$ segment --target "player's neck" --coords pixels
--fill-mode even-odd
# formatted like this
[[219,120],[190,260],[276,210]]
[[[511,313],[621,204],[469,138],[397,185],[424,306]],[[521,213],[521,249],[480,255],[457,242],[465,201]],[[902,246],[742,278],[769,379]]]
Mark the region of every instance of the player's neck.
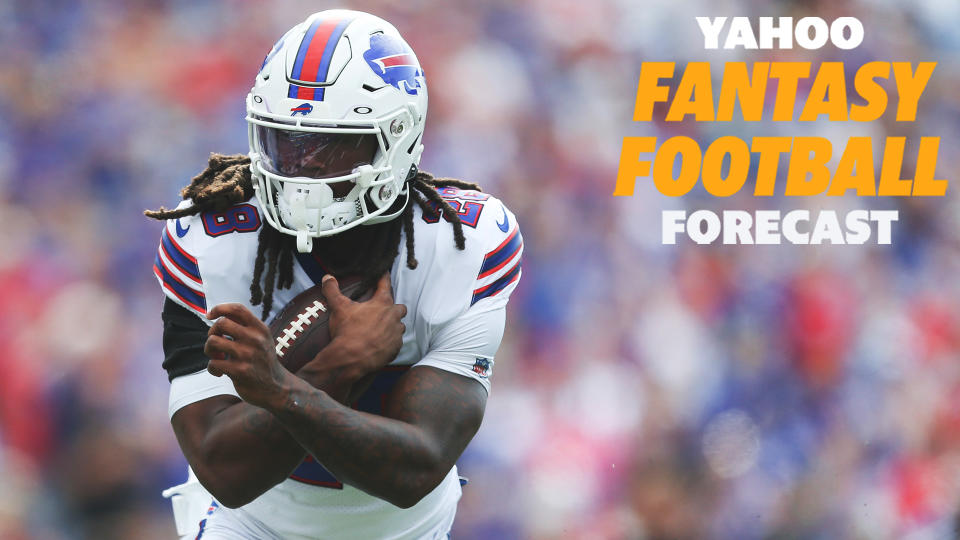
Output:
[[341,233],[328,237],[314,239],[311,255],[326,272],[336,275],[357,273],[358,269],[370,266],[374,257],[382,256],[385,241],[389,241],[391,228],[400,226],[399,219],[394,221],[373,225],[362,225]]

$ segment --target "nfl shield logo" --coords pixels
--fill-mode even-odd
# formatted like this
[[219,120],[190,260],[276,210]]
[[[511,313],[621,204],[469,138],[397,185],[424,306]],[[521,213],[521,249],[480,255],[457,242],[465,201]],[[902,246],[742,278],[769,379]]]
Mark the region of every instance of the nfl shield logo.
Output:
[[489,371],[491,366],[491,362],[489,359],[477,357],[475,363],[473,367],[473,371],[478,374],[482,377],[485,378],[489,376]]

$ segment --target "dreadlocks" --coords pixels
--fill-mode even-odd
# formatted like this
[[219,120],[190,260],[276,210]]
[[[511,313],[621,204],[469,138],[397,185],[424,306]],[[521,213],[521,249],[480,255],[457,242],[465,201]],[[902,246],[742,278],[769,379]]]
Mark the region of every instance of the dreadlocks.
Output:
[[[399,218],[381,224],[357,227],[332,236],[314,239],[315,252],[320,253],[322,266],[336,276],[359,275],[368,287],[389,270],[398,254],[402,226],[406,242],[408,268],[415,269],[418,263],[415,257],[413,203],[407,204]],[[205,170],[196,176],[180,193],[184,200],[191,200],[192,206],[172,210],[161,208],[143,212],[148,217],[159,220],[173,219],[210,211],[219,212],[251,198],[254,193],[249,157],[241,154],[227,155],[212,153]],[[260,230],[251,286],[250,304],[263,306],[261,319],[266,320],[272,308],[274,288],[289,289],[293,283],[294,237],[265,224]],[[456,210],[442,198],[437,188],[448,187],[480,191],[479,185],[451,178],[437,178],[427,172],[419,171],[408,182],[411,199],[424,213],[443,218],[452,224],[456,248],[463,250],[465,245],[462,223]]]

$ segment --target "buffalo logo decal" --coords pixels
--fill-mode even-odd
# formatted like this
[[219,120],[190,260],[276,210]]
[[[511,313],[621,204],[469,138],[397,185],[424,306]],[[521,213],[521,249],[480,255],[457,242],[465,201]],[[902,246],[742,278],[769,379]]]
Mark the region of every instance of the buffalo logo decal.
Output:
[[313,106],[309,103],[304,103],[296,107],[291,108],[291,116],[295,116],[299,113],[305,116],[313,111]]
[[396,38],[382,34],[371,35],[370,48],[362,55],[370,67],[385,83],[391,85],[412,95],[417,95],[421,86],[416,77],[423,75],[418,62],[410,49],[403,42]]

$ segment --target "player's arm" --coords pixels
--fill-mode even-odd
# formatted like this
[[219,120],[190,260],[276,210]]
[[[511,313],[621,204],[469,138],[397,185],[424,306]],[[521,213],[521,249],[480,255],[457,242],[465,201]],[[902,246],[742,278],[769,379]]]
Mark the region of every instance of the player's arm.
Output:
[[[202,484],[218,501],[228,507],[238,507],[248,503],[288,477],[305,457],[305,452],[271,413],[229,395],[218,395],[188,405],[178,410],[171,419],[173,429],[184,455]],[[315,373],[297,373],[311,384],[330,391],[332,395],[344,395],[351,384],[321,370],[314,369]],[[323,356],[335,356],[331,348]]]
[[[171,421],[182,451],[203,485],[224,505],[234,507],[246,504],[289,476],[306,455],[303,449],[269,411],[227,395],[220,395],[198,401],[177,410]],[[394,358],[401,342],[403,307],[394,305],[391,298],[354,305],[354,320],[315,359],[297,371],[296,376],[336,399],[347,402],[350,389],[362,376],[383,366]],[[236,304],[225,304],[215,308],[229,313],[246,312],[245,325],[255,330],[248,332],[232,326],[232,319],[225,316],[193,341],[209,335],[235,335],[251,347],[250,354],[275,358],[272,338],[267,327],[247,310]],[[169,322],[165,327],[165,342],[171,329]]]
[[[207,343],[211,368],[230,376],[238,392],[246,401],[260,406],[273,415],[303,447],[340,480],[403,508],[414,505],[439,484],[450,470],[480,426],[488,393],[478,381],[432,367],[413,367],[401,378],[388,397],[383,417],[346,408],[326,392],[283,370],[273,356],[257,353],[255,332],[232,326],[231,340],[212,334]],[[324,284],[324,294],[330,305],[332,327],[355,304],[340,294],[333,280]],[[211,313],[232,319],[237,326],[253,325],[255,316],[216,310]]]
[[383,417],[346,408],[327,394],[291,377],[281,398],[265,405],[307,450],[340,480],[402,508],[413,506],[440,484],[480,427],[488,394],[478,381],[432,367],[414,367],[403,376],[389,396]]
[[303,458],[305,453],[292,437],[264,410],[244,403],[232,396],[221,395],[205,399],[186,406],[175,413],[171,421],[179,444],[186,458],[203,486],[223,505],[233,508],[246,504],[286,478]]

